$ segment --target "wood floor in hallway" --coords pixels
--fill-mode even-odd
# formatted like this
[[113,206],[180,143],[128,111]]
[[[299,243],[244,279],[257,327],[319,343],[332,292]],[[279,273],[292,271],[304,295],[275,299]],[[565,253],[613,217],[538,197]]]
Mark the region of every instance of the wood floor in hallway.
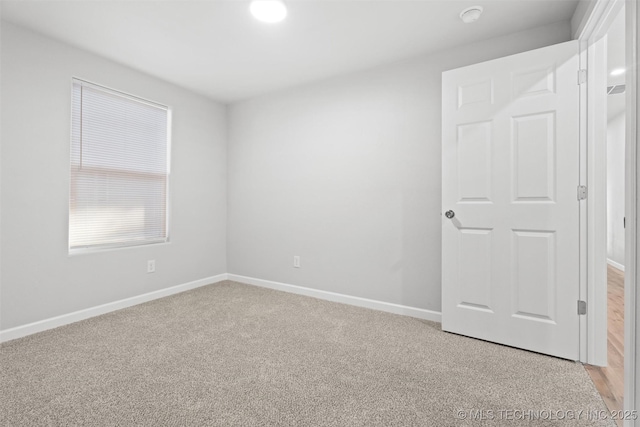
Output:
[[[624,373],[624,272],[609,265],[607,267],[608,295],[608,367],[585,366],[595,385],[610,411],[618,411],[623,409]],[[622,427],[622,422],[618,420],[618,425]]]

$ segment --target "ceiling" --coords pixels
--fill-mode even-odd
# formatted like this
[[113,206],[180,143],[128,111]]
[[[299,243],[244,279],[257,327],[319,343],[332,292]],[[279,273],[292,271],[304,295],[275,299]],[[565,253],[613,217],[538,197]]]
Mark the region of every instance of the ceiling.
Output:
[[[394,0],[378,1],[356,0],[286,0],[289,11],[287,19],[280,24],[265,24],[257,21],[248,13],[249,0],[171,1],[29,1],[1,0],[2,19],[87,50],[223,102],[232,102],[265,93],[375,66],[551,23],[571,19],[578,0]],[[462,9],[478,4],[485,8],[481,19],[473,24],[463,24],[458,16]]]

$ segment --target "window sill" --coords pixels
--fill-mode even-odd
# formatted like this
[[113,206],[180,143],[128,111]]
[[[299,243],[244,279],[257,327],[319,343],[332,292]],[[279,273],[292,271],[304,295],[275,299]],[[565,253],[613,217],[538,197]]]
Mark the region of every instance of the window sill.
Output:
[[161,241],[127,245],[115,246],[92,247],[82,248],[68,249],[68,256],[73,257],[87,254],[91,254],[124,250],[138,249],[145,248],[162,246],[169,245],[171,242],[168,240],[164,241]]

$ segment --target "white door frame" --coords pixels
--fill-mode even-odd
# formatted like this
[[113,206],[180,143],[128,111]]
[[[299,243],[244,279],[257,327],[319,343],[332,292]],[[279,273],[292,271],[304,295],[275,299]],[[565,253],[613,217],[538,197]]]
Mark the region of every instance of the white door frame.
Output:
[[606,92],[596,88],[605,88],[607,83],[606,66],[606,34],[611,23],[624,5],[624,0],[598,0],[592,3],[592,9],[586,14],[578,34],[573,35],[580,41],[580,68],[587,71],[585,84],[580,85],[580,108],[581,112],[580,129],[580,185],[587,185],[588,195],[586,200],[581,201],[580,214],[581,243],[580,248],[580,299],[587,302],[587,316],[580,316],[580,362],[601,366],[607,366],[607,276],[606,253],[606,144],[601,143],[606,140],[607,123]]
[[[581,235],[586,241],[581,247],[581,294],[588,298],[588,314],[586,319],[581,319],[581,361],[599,365],[606,361],[607,340],[606,283],[606,254],[601,253],[606,246],[606,235],[601,231],[606,229],[606,190],[602,187],[606,180],[606,155],[598,155],[604,146],[603,142],[602,116],[602,106],[606,105],[604,91],[597,89],[606,84],[606,75],[599,75],[598,66],[606,57],[606,45],[597,42],[606,32],[619,10],[626,4],[626,61],[627,65],[626,92],[626,208],[625,303],[625,372],[624,411],[640,410],[640,395],[635,391],[640,389],[640,360],[637,356],[640,344],[640,294],[637,290],[637,266],[640,262],[638,227],[636,214],[640,209],[638,193],[640,182],[637,166],[640,161],[640,150],[636,149],[639,138],[637,130],[638,108],[639,75],[636,63],[640,55],[640,34],[637,29],[640,18],[640,8],[634,0],[594,0],[573,37],[581,41],[581,68],[588,70],[587,85],[581,88],[581,185],[589,185],[589,194],[585,208],[581,210]],[[627,419],[624,425],[628,427],[640,427],[640,420]]]
[[[625,385],[624,406],[625,410],[640,410],[640,357],[638,357],[640,342],[640,294],[637,290],[638,282],[638,272],[637,267],[640,263],[638,245],[640,241],[637,214],[640,207],[638,193],[640,186],[640,177],[638,173],[638,168],[640,151],[637,147],[639,141],[638,126],[640,75],[638,71],[637,62],[640,57],[640,32],[637,27],[640,20],[640,8],[635,1],[626,1],[626,8],[626,86],[626,202],[625,215],[627,219],[625,238],[625,354]],[[629,427],[633,426],[640,427],[640,419],[634,422],[628,421],[625,425]]]

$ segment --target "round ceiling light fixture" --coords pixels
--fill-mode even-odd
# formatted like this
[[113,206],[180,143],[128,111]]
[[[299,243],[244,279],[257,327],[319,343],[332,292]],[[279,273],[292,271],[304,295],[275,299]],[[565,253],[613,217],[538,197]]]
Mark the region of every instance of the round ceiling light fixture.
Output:
[[460,14],[460,18],[463,22],[467,24],[475,22],[479,19],[483,11],[483,7],[479,6],[473,6],[463,10]]
[[250,11],[255,18],[263,22],[270,23],[276,23],[284,20],[287,15],[287,10],[286,6],[282,0],[253,0],[250,5]]
[[624,74],[625,72],[625,68],[619,68],[612,70],[610,74],[612,76],[619,76]]

